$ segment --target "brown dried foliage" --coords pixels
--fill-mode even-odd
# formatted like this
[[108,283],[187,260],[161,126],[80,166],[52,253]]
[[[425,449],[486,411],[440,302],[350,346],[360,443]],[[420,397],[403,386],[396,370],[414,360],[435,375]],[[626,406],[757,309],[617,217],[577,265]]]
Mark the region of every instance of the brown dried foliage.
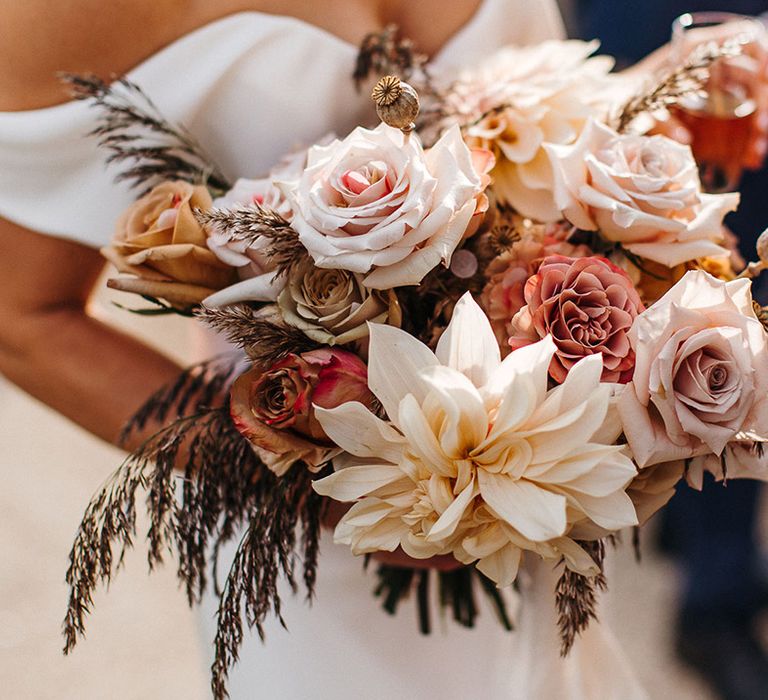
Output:
[[601,540],[578,543],[593,559],[602,571],[592,578],[573,571],[566,567],[558,580],[555,591],[558,622],[561,638],[561,656],[565,657],[570,651],[577,636],[586,629],[590,621],[596,618],[597,595],[599,591],[604,591],[607,587],[606,580],[602,570],[605,556],[605,543]]
[[234,305],[229,307],[215,308],[200,308],[195,315],[219,332],[224,334],[228,341],[244,349],[251,359],[259,366],[271,366],[289,354],[300,354],[321,346],[310,339],[300,330],[275,321],[273,317],[259,317],[251,306],[243,305]]
[[[243,629],[243,612],[232,607],[244,602],[246,623],[262,632],[262,622],[271,611],[279,616],[281,604],[276,581],[284,575],[295,589],[294,573],[296,558],[301,557],[304,583],[311,597],[316,576],[321,500],[311,489],[308,472],[300,463],[283,479],[278,479],[257,457],[250,444],[235,428],[226,402],[221,400],[234,373],[233,360],[204,363],[189,371],[172,386],[154,395],[130,426],[134,430],[162,417],[173,421],[133,452],[91,500],[75,537],[66,578],[71,592],[64,622],[65,652],[69,653],[85,630],[85,618],[92,608],[95,586],[109,583],[136,537],[136,504],[140,489],[147,489],[146,506],[150,517],[148,557],[150,570],[163,561],[163,554],[176,549],[178,575],[185,588],[190,605],[198,602],[208,584],[208,565],[212,562],[214,580],[219,549],[247,525],[246,537],[241,540],[223,592],[216,642],[216,656],[212,669],[212,685],[216,699],[226,697],[227,668],[236,660]],[[297,525],[303,533],[300,545],[296,540]],[[178,484],[183,492],[177,499]],[[177,480],[179,468],[184,476]]]
[[90,101],[92,107],[99,112],[97,125],[89,135],[98,139],[98,144],[109,152],[106,163],[116,163],[124,168],[115,181],[128,181],[131,187],[141,187],[140,196],[164,180],[183,180],[195,184],[206,184],[211,190],[223,192],[230,188],[230,183],[197,141],[183,125],[175,125],[168,121],[141,87],[124,77],[116,78],[110,84],[93,74],[82,75],[62,73],[59,78],[70,87],[74,99]]
[[736,55],[741,51],[735,43],[727,42],[721,45],[713,43],[704,44],[692,52],[684,64],[667,74],[657,83],[646,92],[632,98],[623,106],[615,120],[615,129],[620,133],[626,132],[634,120],[642,114],[649,114],[672,106],[680,102],[682,98],[701,91],[709,78],[709,69],[713,63],[719,59]]

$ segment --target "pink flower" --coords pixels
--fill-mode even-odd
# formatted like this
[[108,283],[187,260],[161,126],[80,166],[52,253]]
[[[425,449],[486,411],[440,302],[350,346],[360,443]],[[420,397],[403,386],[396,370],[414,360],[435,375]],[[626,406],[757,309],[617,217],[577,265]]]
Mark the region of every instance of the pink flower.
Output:
[[504,355],[509,352],[508,340],[511,334],[511,323],[513,318],[526,303],[524,295],[524,288],[527,281],[535,272],[544,258],[553,255],[562,255],[572,257],[582,257],[591,255],[591,251],[587,246],[569,244],[559,232],[553,233],[548,231],[541,236],[525,237],[515,243],[506,251],[491,262],[486,271],[488,279],[479,302],[489,318],[493,329]]
[[636,319],[630,338],[636,357],[635,372],[631,382],[620,393],[618,407],[627,440],[637,463],[642,467],[667,461],[709,455],[727,455],[731,448],[752,439],[763,440],[768,436],[768,348],[764,329],[753,312],[749,280],[721,281],[702,271],[690,271],[669,292]]
[[419,283],[425,275],[440,264],[449,265],[452,254],[464,237],[477,210],[482,208],[481,194],[487,182],[484,170],[493,165],[490,157],[474,160],[457,127],[447,131],[433,147],[425,152],[415,134],[405,141],[402,132],[382,124],[374,130],[358,128],[343,140],[310,148],[306,169],[297,183],[281,184],[293,210],[291,224],[318,267],[343,270],[364,275],[364,286],[374,289],[387,289]]
[[595,257],[573,258],[555,255],[543,260],[536,274],[527,281],[524,292],[526,304],[513,319],[509,343],[513,350],[530,344],[551,334],[557,348],[549,370],[551,376],[557,383],[562,383],[573,365],[586,356],[598,353],[602,354],[603,363],[602,382],[627,382],[631,377],[634,365],[634,355],[627,335],[635,318],[644,308],[638,294],[626,273],[604,258]]
[[291,354],[264,371],[254,368],[237,379],[231,391],[231,413],[237,429],[250,441],[259,455],[272,470],[281,476],[295,461],[304,461],[310,469],[319,468],[333,451],[333,447],[315,416],[314,406],[330,409],[349,401],[356,401],[370,408],[375,400],[367,385],[367,367],[360,358],[350,352],[329,348],[322,348],[297,355]]
[[738,206],[739,193],[702,194],[697,165],[689,148],[661,135],[620,134],[591,119],[576,142],[567,146],[545,145],[555,174],[555,202],[567,219],[582,230],[598,230],[605,239],[619,243],[631,253],[669,267],[702,257],[728,254],[723,247],[723,217]]
[[[267,242],[261,238],[254,241],[247,241],[233,237],[231,232],[212,226],[207,243],[209,249],[223,262],[235,268],[241,281],[205,299],[205,304],[212,307],[238,303],[244,301],[275,301],[285,285],[285,277],[276,277],[274,267],[265,253]],[[297,181],[306,163],[306,150],[301,150],[286,157],[266,177],[257,179],[238,179],[233,187],[223,196],[213,200],[213,207],[228,210],[260,206],[276,212],[288,220],[292,216],[291,208],[277,183]]]

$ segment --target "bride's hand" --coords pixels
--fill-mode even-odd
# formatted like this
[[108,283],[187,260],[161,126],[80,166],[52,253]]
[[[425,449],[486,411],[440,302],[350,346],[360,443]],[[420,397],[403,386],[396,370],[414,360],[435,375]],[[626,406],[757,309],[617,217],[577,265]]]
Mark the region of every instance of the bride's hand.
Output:
[[[393,552],[382,551],[372,554],[372,558],[377,562],[389,566],[418,569],[432,569],[444,572],[455,570],[465,566],[450,555],[445,555],[424,559],[416,559],[409,556],[399,548]],[[323,523],[325,527],[334,528],[349,507],[349,505],[332,500],[328,506]]]

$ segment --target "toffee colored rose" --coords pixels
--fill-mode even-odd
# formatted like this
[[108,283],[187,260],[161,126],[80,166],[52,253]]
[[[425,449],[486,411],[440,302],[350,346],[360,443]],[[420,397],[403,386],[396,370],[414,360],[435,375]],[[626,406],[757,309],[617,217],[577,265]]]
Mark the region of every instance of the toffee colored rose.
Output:
[[448,265],[452,254],[465,235],[477,210],[484,206],[477,198],[484,188],[483,169],[493,164],[490,158],[482,158],[482,165],[476,165],[457,128],[449,129],[433,147],[424,152],[417,136],[405,140],[401,132],[382,124],[374,130],[358,128],[342,141],[335,141],[327,146],[315,146],[309,149],[307,167],[298,184],[282,184],[293,211],[292,225],[318,267],[343,270],[364,275],[364,285],[374,289],[389,289],[400,286],[418,284],[427,273],[441,263]]
[[367,385],[367,367],[355,354],[337,349],[321,348],[298,355],[292,354],[264,371],[254,368],[235,380],[231,394],[231,413],[237,429],[250,441],[267,466],[280,476],[295,462],[301,460],[312,470],[319,468],[335,450],[315,416],[314,407],[332,408],[349,401],[356,401],[370,408],[374,399]]
[[396,296],[392,290],[381,291],[368,289],[363,285],[363,276],[342,270],[317,268],[310,260],[295,267],[285,288],[278,298],[278,306],[286,323],[302,330],[313,340],[329,345],[346,344],[368,336],[368,322],[385,323],[399,327],[401,318],[400,309]]
[[641,467],[671,460],[684,459],[710,454],[721,455],[730,443],[742,440],[744,434],[768,437],[768,345],[765,331],[753,312],[749,281],[745,279],[723,282],[702,271],[690,271],[661,299],[636,319],[630,338],[636,357],[635,372],[631,382],[621,391],[618,406],[625,434],[636,461]]
[[546,145],[555,175],[555,201],[568,220],[582,230],[598,230],[605,239],[621,243],[631,253],[670,267],[698,258],[725,254],[723,217],[738,206],[739,193],[702,194],[697,165],[689,147],[661,135],[649,136],[619,133],[591,119],[575,144],[568,146]]
[[233,282],[236,278],[233,268],[216,257],[206,246],[208,234],[198,223],[193,214],[194,208],[209,209],[212,201],[206,188],[179,181],[169,181],[158,185],[128,208],[118,220],[112,245],[101,250],[102,254],[122,272],[133,274],[134,278],[119,278],[110,280],[109,286],[113,288],[165,299],[174,306],[185,308],[199,303],[213,292]]
[[557,348],[549,372],[554,381],[562,383],[573,365],[586,356],[599,353],[603,360],[602,382],[625,382],[630,379],[634,365],[634,355],[627,335],[635,318],[644,307],[627,274],[604,258],[595,257],[573,258],[555,255],[543,260],[536,273],[525,284],[525,305],[512,321],[509,343],[513,350],[535,342],[551,334]]
[[510,350],[508,341],[511,334],[511,322],[514,317],[526,303],[524,293],[526,282],[536,271],[543,259],[551,255],[562,255],[570,257],[582,257],[591,255],[592,251],[586,245],[575,245],[566,241],[562,236],[545,233],[539,236],[527,236],[512,244],[509,249],[493,260],[486,269],[485,273],[488,280],[480,298],[480,304],[489,318],[503,355],[509,354]]

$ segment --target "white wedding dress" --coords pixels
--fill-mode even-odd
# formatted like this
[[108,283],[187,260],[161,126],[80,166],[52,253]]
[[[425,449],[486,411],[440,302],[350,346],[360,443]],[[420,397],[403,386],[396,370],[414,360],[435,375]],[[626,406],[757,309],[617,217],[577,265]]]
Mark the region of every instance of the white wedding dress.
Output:
[[[478,698],[485,700],[632,700],[645,697],[606,628],[594,623],[565,661],[560,659],[553,604],[554,575],[549,565],[533,564],[524,575],[522,601],[515,634],[503,631],[489,606],[483,605],[478,628],[463,630],[449,620],[436,619],[432,636],[419,635],[413,602],[404,603],[396,618],[386,615],[372,595],[373,573],[364,574],[361,561],[323,535],[316,601],[311,607],[286,593],[283,614],[290,631],[269,620],[265,645],[254,635],[247,636],[230,684],[232,698],[274,700],[384,700],[389,698],[451,700]],[[371,123],[375,116],[367,94],[356,94],[350,78],[358,48],[312,25],[287,17],[248,12],[222,18],[179,39],[128,73],[171,120],[184,122],[230,178],[261,175],[291,149],[331,132],[343,134],[359,123]],[[0,215],[31,229],[97,246],[108,242],[117,215],[132,199],[131,193],[112,183],[113,173],[104,168],[104,156],[85,135],[93,126],[94,111],[80,101],[45,109],[0,114]],[[433,72],[452,71],[475,62],[506,43],[531,44],[563,34],[554,0],[484,0],[478,11],[434,59]],[[216,602],[211,595],[204,601],[202,627],[208,645],[214,638]]]

